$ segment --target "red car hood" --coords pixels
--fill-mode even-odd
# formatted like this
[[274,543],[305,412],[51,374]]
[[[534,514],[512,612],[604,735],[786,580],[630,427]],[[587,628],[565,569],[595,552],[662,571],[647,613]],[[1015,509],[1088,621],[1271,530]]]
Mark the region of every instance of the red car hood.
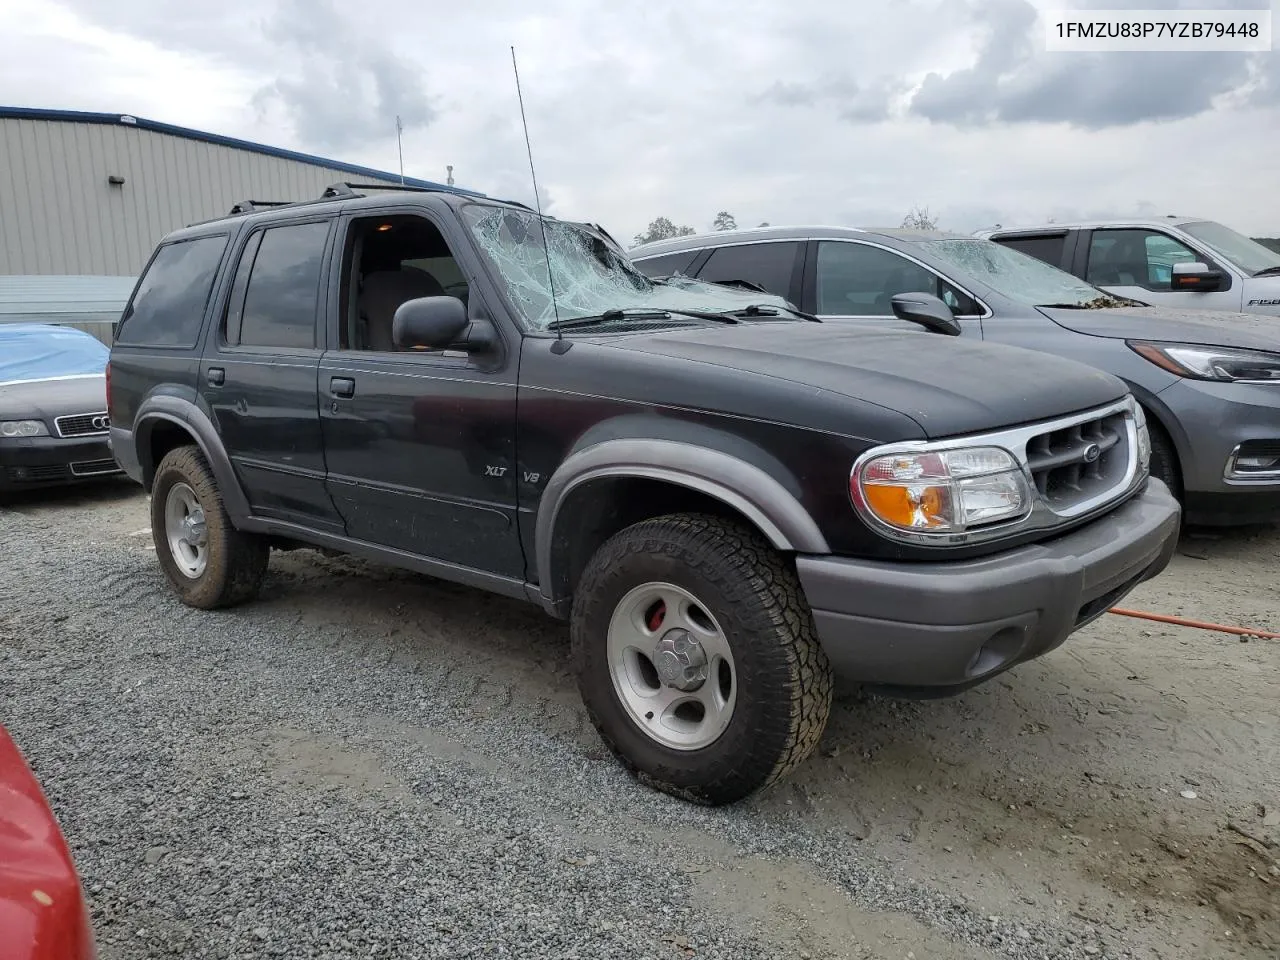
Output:
[[95,953],[91,930],[79,880],[67,844],[43,793],[23,757],[5,729],[0,726],[0,932],[0,960],[93,960]]

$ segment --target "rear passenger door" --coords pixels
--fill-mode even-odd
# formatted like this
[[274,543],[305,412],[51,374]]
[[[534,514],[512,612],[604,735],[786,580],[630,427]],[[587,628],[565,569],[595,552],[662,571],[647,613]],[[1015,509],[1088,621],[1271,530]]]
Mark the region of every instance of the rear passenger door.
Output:
[[201,364],[200,390],[255,515],[304,525],[324,532],[343,533],[343,524],[327,491],[317,388],[319,362],[324,344],[326,307],[322,291],[328,275],[328,257],[334,225],[332,218],[316,218],[257,226],[241,237],[233,280],[219,322],[212,327]]
[[981,337],[981,306],[971,295],[930,268],[897,251],[868,242],[851,240],[822,240],[815,243],[816,249],[810,258],[811,268],[806,271],[804,308],[826,320],[856,322],[867,326],[916,331],[924,329],[917,324],[897,318],[892,309],[892,297],[901,293],[926,293],[937,297],[951,307],[966,336]]

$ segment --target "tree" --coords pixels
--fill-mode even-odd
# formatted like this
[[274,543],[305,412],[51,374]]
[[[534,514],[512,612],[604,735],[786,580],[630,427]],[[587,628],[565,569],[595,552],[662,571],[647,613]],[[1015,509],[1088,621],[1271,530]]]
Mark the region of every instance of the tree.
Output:
[[650,223],[646,232],[635,236],[634,241],[635,246],[675,237],[694,235],[695,231],[689,226],[677,226],[669,219],[665,217],[658,217]]
[[762,227],[766,227],[770,226],[769,222],[765,221],[766,222],[761,222],[758,226],[764,228]]
[[732,214],[726,211],[721,211],[716,216],[713,222],[713,228],[718,231],[731,230],[737,229],[736,221]]
[[902,221],[902,228],[930,231],[937,229],[937,218],[930,215],[927,207],[913,207]]

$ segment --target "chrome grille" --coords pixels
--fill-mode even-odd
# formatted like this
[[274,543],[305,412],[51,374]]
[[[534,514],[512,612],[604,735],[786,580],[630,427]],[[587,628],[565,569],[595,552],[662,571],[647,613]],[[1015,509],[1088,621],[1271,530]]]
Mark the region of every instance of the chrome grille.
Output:
[[106,411],[65,416],[56,418],[55,423],[59,435],[65,438],[105,434],[109,432],[109,423]]
[[1090,504],[1104,500],[1125,486],[1131,474],[1132,448],[1129,425],[1131,418],[1124,412],[1115,412],[1104,416],[1081,421],[1030,437],[1026,445],[1026,464],[1042,500],[1055,513],[1071,514]]

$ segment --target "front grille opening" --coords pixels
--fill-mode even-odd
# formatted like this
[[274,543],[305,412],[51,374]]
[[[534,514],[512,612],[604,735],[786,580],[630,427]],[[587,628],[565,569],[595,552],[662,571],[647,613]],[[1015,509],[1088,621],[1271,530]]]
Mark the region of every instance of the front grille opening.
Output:
[[120,471],[120,467],[113,458],[74,462],[70,465],[72,473],[77,476],[91,476],[101,474],[112,473]]
[[55,422],[59,435],[64,438],[103,434],[108,432],[107,412],[100,412],[58,417]]
[[1026,446],[1027,464],[1041,498],[1053,511],[1062,513],[1103,499],[1124,484],[1132,454],[1125,414],[1121,412],[1037,435]]
[[68,473],[68,466],[61,464],[48,465],[18,466],[7,468],[7,476],[10,481],[15,483],[36,482],[44,482],[64,479]]

